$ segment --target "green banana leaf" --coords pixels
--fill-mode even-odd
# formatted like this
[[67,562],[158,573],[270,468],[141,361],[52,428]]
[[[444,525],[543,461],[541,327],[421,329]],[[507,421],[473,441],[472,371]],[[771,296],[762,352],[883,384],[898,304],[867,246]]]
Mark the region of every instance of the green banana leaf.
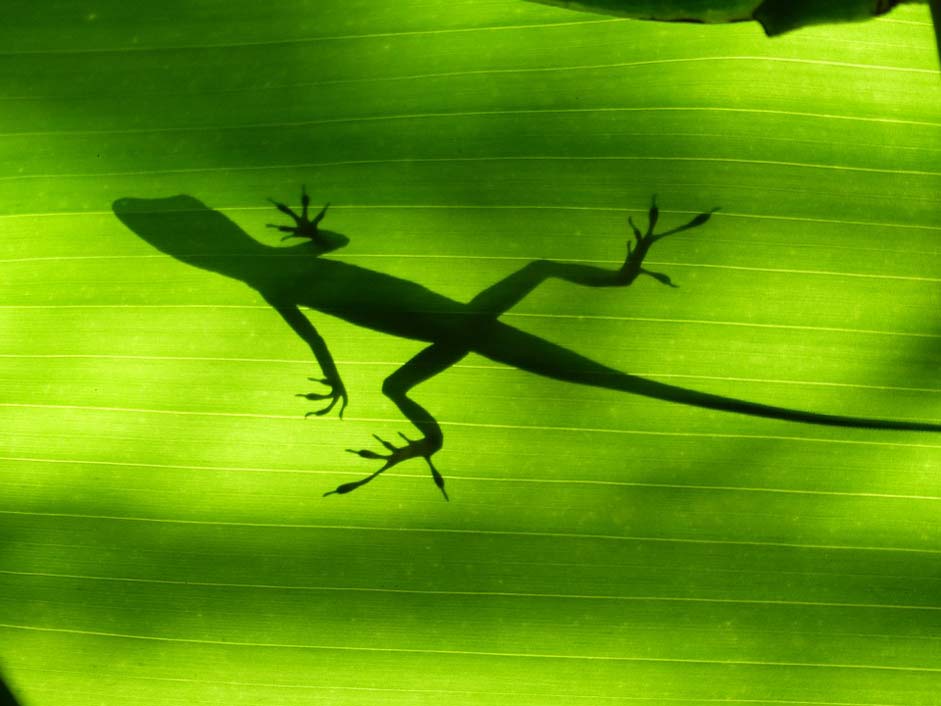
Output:
[[[319,0],[315,2],[15,0],[5,5],[0,31],[0,692],[24,706],[377,704],[567,706],[572,704],[934,706],[941,691],[940,434],[920,431],[849,428],[717,410],[608,389],[618,370],[688,391],[805,412],[929,425],[941,422],[941,145],[941,96],[929,7],[908,3],[871,22],[810,27],[769,42],[755,24],[639,23],[515,0]],[[432,457],[451,499],[446,503],[422,457],[405,461],[348,494],[322,495],[380,469],[383,444],[421,437],[383,383],[427,344],[350,322],[349,301],[370,301],[366,319],[401,300],[369,286],[316,289],[348,318],[307,311],[346,386],[348,408],[304,418],[329,402],[300,397],[327,393],[313,351],[259,291],[224,273],[263,273],[272,287],[316,259],[337,271],[462,303],[565,261],[573,272],[619,271],[636,223],[643,235],[654,193],[660,234],[720,207],[707,221],[655,243],[642,265],[672,281],[642,276],[626,287],[591,288],[553,277],[498,310],[500,324],[579,365],[589,358],[613,372],[588,385],[569,382],[573,369],[532,358],[507,364],[520,347],[468,354],[409,392],[441,425],[444,446]],[[304,184],[314,213],[329,201],[320,241],[280,240],[293,220],[267,199],[298,209]]]

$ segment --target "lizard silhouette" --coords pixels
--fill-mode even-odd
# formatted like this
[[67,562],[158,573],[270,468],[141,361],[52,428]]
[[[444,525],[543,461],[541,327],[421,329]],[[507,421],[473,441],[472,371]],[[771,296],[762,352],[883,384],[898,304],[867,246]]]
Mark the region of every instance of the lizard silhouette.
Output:
[[692,390],[620,372],[499,320],[500,316],[550,277],[589,287],[625,287],[645,274],[668,286],[675,286],[667,275],[646,269],[642,264],[651,247],[662,238],[704,225],[716,209],[698,214],[686,224],[655,234],[659,213],[655,197],[650,208],[648,226],[643,232],[628,218],[634,237],[628,240],[625,260],[618,269],[546,260],[534,260],[462,304],[416,283],[341,261],[320,257],[349,243],[347,236],[321,228],[329,203],[311,219],[307,191],[302,189],[301,213],[282,203],[271,201],[294,225],[268,225],[287,234],[281,239],[300,238],[308,241],[293,247],[270,247],[252,238],[228,218],[186,194],[163,199],[118,199],[112,206],[117,217],[143,240],[184,263],[240,280],[258,292],[311,349],[321,369],[322,378],[309,378],[323,384],[326,391],[299,395],[310,400],[327,402],[325,407],[307,415],[325,415],[336,407],[341,417],[347,404],[347,393],[329,348],[300,307],[310,308],[360,326],[430,344],[383,381],[382,391],[423,436],[414,440],[403,435],[400,446],[373,435],[386,452],[347,449],[361,457],[384,462],[378,470],[360,480],[343,484],[323,495],[344,494],[361,487],[395,465],[416,457],[425,459],[437,486],[447,500],[444,480],[431,458],[443,445],[443,432],[432,414],[410,396],[411,390],[474,352],[496,362],[558,380],[599,387],[697,407],[794,422],[842,427],[941,432],[941,424],[853,417],[784,408]]

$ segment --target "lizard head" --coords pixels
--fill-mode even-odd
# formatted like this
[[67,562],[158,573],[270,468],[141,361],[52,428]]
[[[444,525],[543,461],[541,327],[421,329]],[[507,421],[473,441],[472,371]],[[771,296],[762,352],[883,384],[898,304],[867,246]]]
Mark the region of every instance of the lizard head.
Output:
[[149,199],[133,198],[120,198],[112,204],[113,211],[119,220],[140,238],[158,250],[184,263],[244,280],[246,262],[271,252],[272,248],[261,243],[250,236],[228,217],[188,195],[178,195],[173,197]]

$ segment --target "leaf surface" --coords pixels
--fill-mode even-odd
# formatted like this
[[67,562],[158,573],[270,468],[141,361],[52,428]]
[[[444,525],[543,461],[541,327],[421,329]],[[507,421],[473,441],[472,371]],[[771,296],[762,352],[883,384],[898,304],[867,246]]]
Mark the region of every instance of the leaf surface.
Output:
[[768,42],[756,25],[645,24],[520,2],[328,0],[266,4],[235,1],[14,4],[0,26],[0,499],[0,670],[24,706],[112,704],[532,704],[930,706],[941,692],[939,526],[941,440],[937,435],[823,428],[696,409],[538,377],[472,355],[415,389],[413,396],[441,420],[446,446],[435,458],[452,498],[445,504],[421,461],[410,461],[346,497],[320,494],[375,470],[376,463],[343,451],[414,431],[381,393],[382,382],[422,346],[311,311],[351,394],[345,417],[303,418],[316,369],[309,350],[253,290],[168,256],[139,239],[112,212],[116,199],[189,195],[221,213],[254,238],[275,246],[282,217],[265,197],[296,204],[304,183],[317,205],[332,203],[323,225],[350,237],[350,246],[326,257],[391,274],[463,302],[537,258],[619,267],[632,217],[642,223],[653,192],[666,230],[719,205],[709,224],[657,243],[648,265],[669,275],[679,290],[644,278],[628,289],[591,290],[549,281],[504,315],[502,321],[620,370],[716,394],[835,414],[933,421],[941,419],[940,99],[929,10],[913,4],[871,23],[810,29]]

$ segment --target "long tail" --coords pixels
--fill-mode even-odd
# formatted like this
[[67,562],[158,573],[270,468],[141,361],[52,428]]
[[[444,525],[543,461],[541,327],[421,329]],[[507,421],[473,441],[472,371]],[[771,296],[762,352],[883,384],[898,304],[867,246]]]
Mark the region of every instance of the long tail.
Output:
[[600,385],[651,398],[714,410],[802,423],[839,427],[930,432],[941,432],[941,423],[921,422],[848,416],[813,412],[758,403],[697,391],[626,374],[618,374],[614,385],[602,384]]
[[928,432],[941,432],[941,423],[893,420],[837,415],[799,410],[747,401],[684,388],[621,372],[603,365],[572,351],[501,322],[496,322],[487,332],[486,336],[474,341],[470,349],[495,361],[544,376],[569,382],[615,390],[660,400],[708,409],[800,423],[841,427]]

